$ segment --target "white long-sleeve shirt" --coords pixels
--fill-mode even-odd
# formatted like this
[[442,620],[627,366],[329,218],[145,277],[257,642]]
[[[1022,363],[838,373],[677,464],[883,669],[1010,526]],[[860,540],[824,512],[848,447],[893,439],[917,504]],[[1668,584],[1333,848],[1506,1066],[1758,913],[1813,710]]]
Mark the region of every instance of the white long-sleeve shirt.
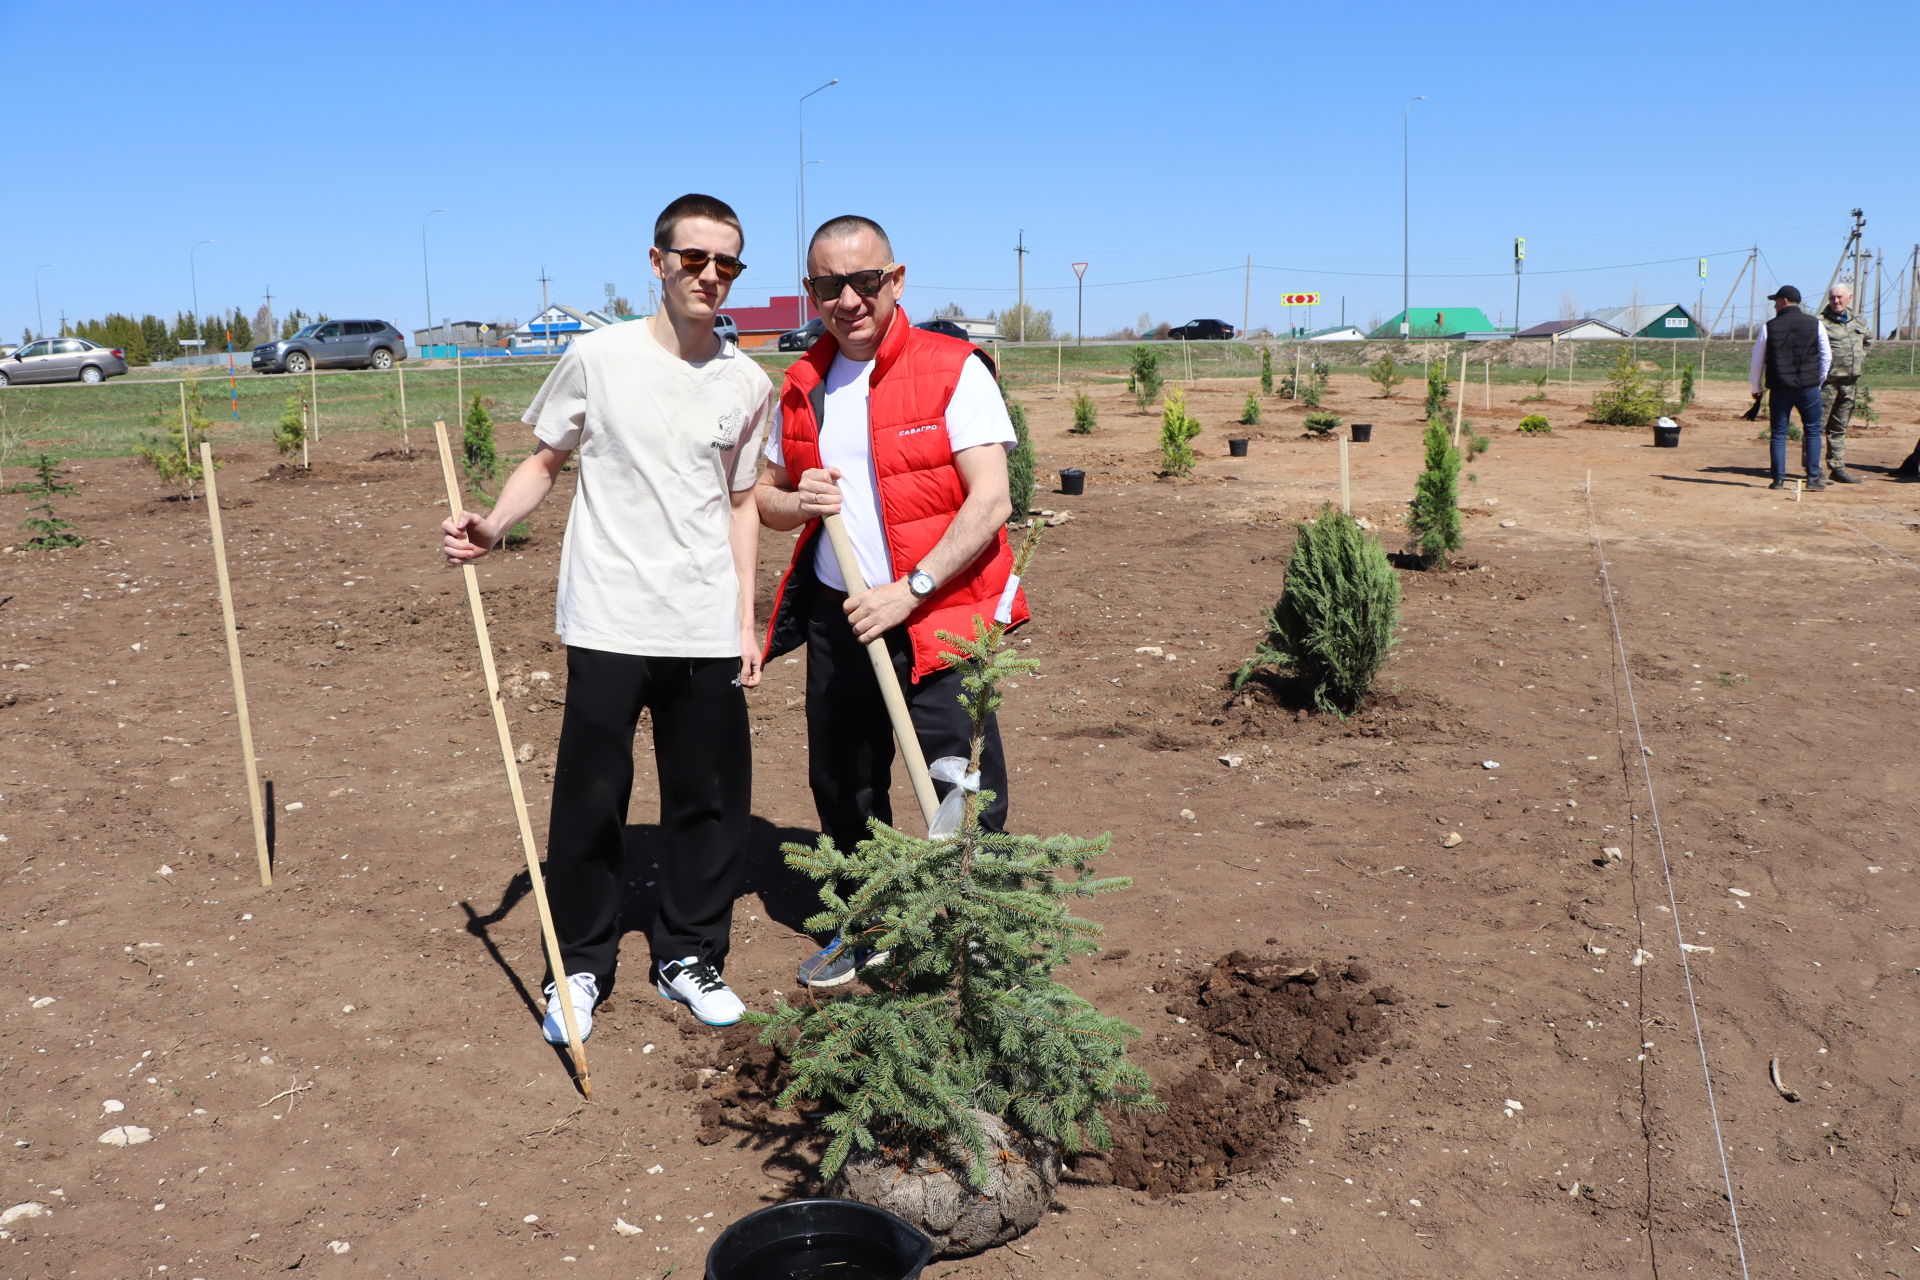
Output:
[[[1767,328],[1763,325],[1755,342],[1750,363],[1750,389],[1755,396],[1760,395],[1764,387],[1765,355],[1767,340]],[[1818,337],[1820,360],[1819,376],[1815,385],[1824,384],[1832,362],[1831,349],[1824,324],[1819,324],[1816,317],[1816,330]]]

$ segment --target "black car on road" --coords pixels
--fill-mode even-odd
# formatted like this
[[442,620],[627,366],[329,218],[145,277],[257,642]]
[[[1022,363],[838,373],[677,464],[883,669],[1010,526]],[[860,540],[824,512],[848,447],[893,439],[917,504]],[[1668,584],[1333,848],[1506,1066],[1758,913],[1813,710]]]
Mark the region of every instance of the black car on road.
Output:
[[781,334],[777,341],[777,351],[807,351],[824,334],[824,324],[820,318],[815,317],[802,326]]
[[1173,340],[1231,340],[1237,332],[1234,327],[1220,319],[1196,319],[1184,325],[1171,328],[1166,336]]
[[288,338],[255,346],[250,363],[255,372],[303,374],[316,367],[388,369],[408,355],[405,336],[391,324],[377,320],[330,320],[306,326]]

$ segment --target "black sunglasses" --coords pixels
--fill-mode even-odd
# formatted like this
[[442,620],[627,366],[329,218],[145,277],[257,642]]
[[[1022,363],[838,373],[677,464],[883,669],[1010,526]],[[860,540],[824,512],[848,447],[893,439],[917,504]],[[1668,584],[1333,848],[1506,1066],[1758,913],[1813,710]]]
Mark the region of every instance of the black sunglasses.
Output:
[[710,262],[714,265],[719,276],[724,280],[734,280],[746,269],[746,264],[733,255],[711,253],[705,250],[689,248],[664,250],[680,257],[683,265],[688,271],[696,275],[700,274]]
[[876,296],[887,277],[896,270],[899,264],[891,264],[885,268],[864,270],[842,275],[827,275],[808,277],[805,283],[814,300],[826,302],[836,299],[846,287],[851,286],[857,295],[864,297]]

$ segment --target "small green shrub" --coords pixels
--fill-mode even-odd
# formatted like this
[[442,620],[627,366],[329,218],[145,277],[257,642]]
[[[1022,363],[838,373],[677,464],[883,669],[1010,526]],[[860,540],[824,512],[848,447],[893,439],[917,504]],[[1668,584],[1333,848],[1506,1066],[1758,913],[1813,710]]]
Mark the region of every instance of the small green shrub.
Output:
[[37,493],[49,497],[77,492],[77,486],[66,481],[59,468],[60,460],[43,452],[33,459],[34,479],[31,484],[21,487],[21,491]]
[[1190,474],[1197,458],[1190,442],[1202,431],[1200,422],[1187,412],[1184,392],[1176,391],[1166,397],[1163,406],[1163,422],[1160,435],[1162,470],[1167,475],[1182,476]]
[[1389,353],[1383,353],[1367,370],[1367,377],[1380,387],[1382,397],[1391,399],[1396,393],[1396,388],[1404,381],[1406,376]]
[[1341,419],[1337,414],[1330,411],[1321,410],[1307,414],[1303,421],[1304,428],[1317,434],[1325,435],[1337,429],[1341,424]]
[[469,484],[476,486],[494,481],[497,473],[498,459],[492,426],[492,419],[484,404],[482,393],[476,392],[472,397],[464,422],[462,445],[465,471]]
[[1491,439],[1475,430],[1470,420],[1463,420],[1460,431],[1460,449],[1464,461],[1470,461],[1484,453],[1490,448]]
[[1666,409],[1665,397],[1660,388],[1650,380],[1628,350],[1622,350],[1617,356],[1606,387],[1593,395],[1590,420],[1601,424],[1642,426],[1651,425]]
[[1428,365],[1424,413],[1426,417],[1431,418],[1445,410],[1450,391],[1451,383],[1448,374],[1449,360],[1445,356]]
[[1311,409],[1318,409],[1321,405],[1326,386],[1322,380],[1312,374],[1308,374],[1302,378],[1298,397],[1303,405]]
[[1343,717],[1360,708],[1397,640],[1400,614],[1400,584],[1379,542],[1365,532],[1351,516],[1327,506],[1312,523],[1296,524],[1297,540],[1288,561],[1282,595],[1267,616],[1268,632],[1233,682],[1241,688],[1257,669],[1270,665],[1290,667],[1309,685],[1314,707]]
[[188,500],[194,498],[196,485],[205,477],[199,458],[199,445],[207,440],[211,421],[207,414],[198,376],[189,371],[182,382],[184,410],[171,406],[156,410],[148,419],[156,428],[165,431],[164,437],[149,434],[134,453],[150,465],[164,484],[183,487]]
[[1535,434],[1541,434],[1550,433],[1552,429],[1549,421],[1544,415],[1536,414],[1531,414],[1522,418],[1518,424],[1517,429],[1520,433]]
[[1683,368],[1680,384],[1677,408],[1682,411],[1689,407],[1694,400],[1696,395],[1694,369],[1692,362],[1688,362]]
[[1093,434],[1097,421],[1097,410],[1091,397],[1084,392],[1076,393],[1072,406],[1073,424],[1069,431],[1074,434]]
[[1261,414],[1260,404],[1257,396],[1250,394],[1246,399],[1242,414],[1239,420],[1240,424],[1250,426],[1258,425]]
[[1876,411],[1871,386],[1863,380],[1857,384],[1857,397],[1854,412],[1869,424],[1877,423],[1879,416]]
[[289,395],[284,401],[283,410],[277,422],[273,437],[277,451],[283,456],[291,456],[299,453],[306,439],[306,421],[303,398],[298,395]]
[[1035,455],[1024,406],[1009,396],[1006,400],[1009,417],[1015,430],[1016,444],[1008,456],[1008,477],[1012,519],[1024,519],[1030,510],[1036,487],[1036,468]]
[[1138,406],[1144,410],[1147,405],[1160,397],[1163,384],[1154,352],[1144,344],[1134,346],[1131,353],[1130,384]]
[[29,507],[30,516],[18,527],[35,535],[22,544],[26,549],[47,550],[81,546],[86,540],[75,532],[72,523],[58,516],[50,496],[46,501]]
[[1430,415],[1424,434],[1425,468],[1416,483],[1416,488],[1407,523],[1415,538],[1415,548],[1428,568],[1445,568],[1452,553],[1460,547],[1462,539],[1461,516],[1458,507],[1458,484],[1461,465],[1460,451],[1451,444],[1444,414]]
[[1271,395],[1274,390],[1274,383],[1271,347],[1262,346],[1261,351],[1261,363],[1260,386],[1262,394]]

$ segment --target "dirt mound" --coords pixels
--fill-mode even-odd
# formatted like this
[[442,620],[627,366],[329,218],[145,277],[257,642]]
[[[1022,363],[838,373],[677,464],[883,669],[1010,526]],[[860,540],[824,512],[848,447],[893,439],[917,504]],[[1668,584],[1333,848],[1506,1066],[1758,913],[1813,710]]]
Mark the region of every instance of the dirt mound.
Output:
[[1282,1141],[1290,1104],[1318,1089],[1347,1079],[1353,1066],[1376,1050],[1388,1032],[1384,1009],[1400,1000],[1391,987],[1374,986],[1364,965],[1250,957],[1236,950],[1190,977],[1166,1008],[1203,1032],[1198,1061],[1170,1085],[1157,1089],[1166,1112],[1113,1116],[1114,1149],[1075,1160],[1073,1176],[1082,1182],[1108,1183],[1160,1194],[1208,1189],[1269,1162]]

